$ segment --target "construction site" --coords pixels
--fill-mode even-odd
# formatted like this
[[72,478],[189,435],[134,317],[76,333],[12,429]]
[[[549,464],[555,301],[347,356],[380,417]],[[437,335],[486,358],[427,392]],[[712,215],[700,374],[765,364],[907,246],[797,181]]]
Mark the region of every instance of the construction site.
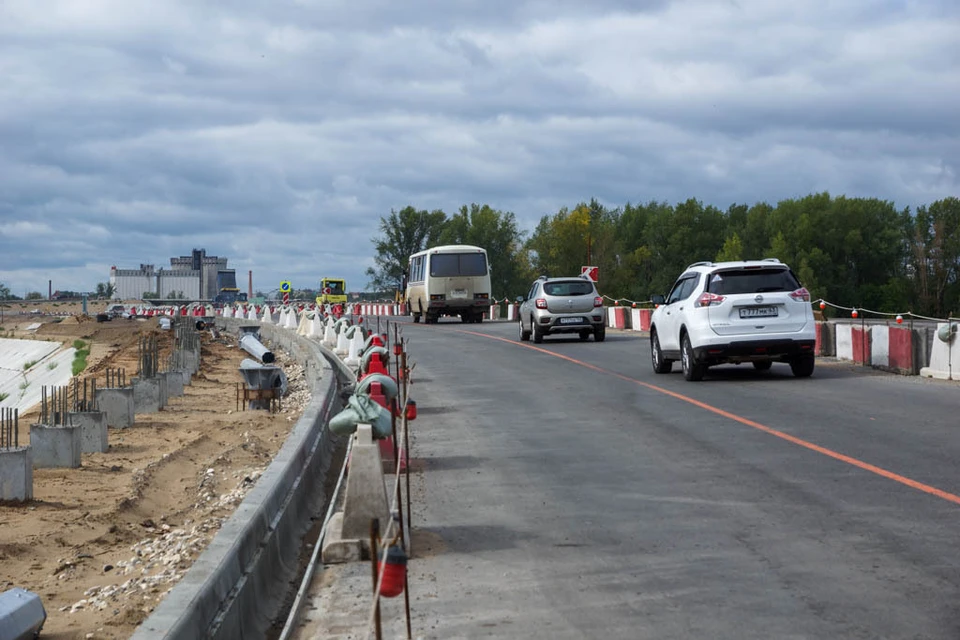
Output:
[[[127,638],[178,581],[270,463],[310,398],[301,368],[280,350],[275,356],[288,381],[287,394],[269,411],[253,411],[237,398],[243,379],[238,368],[247,356],[238,346],[237,337],[202,332],[197,369],[178,397],[171,392],[157,411],[138,411],[131,425],[109,429],[109,439],[95,444],[96,451],[83,451],[80,465],[32,469],[32,499],[0,503],[0,592],[17,587],[39,595],[47,612],[43,638]],[[120,318],[98,324],[95,317],[108,303],[92,303],[84,315],[79,303],[33,302],[8,304],[0,331],[0,370],[26,381],[27,368],[53,375],[62,366],[69,373],[75,354],[65,361],[56,360],[57,353],[85,351],[85,366],[63,392],[74,408],[85,399],[77,389],[108,388],[163,367],[175,353],[176,332],[162,328],[157,318]],[[35,423],[57,415],[58,401],[38,379],[0,401],[5,429],[0,447],[29,444]],[[14,355],[34,342],[47,343],[46,355],[27,366]],[[36,393],[32,386],[44,387],[37,403],[11,411],[19,391]]]

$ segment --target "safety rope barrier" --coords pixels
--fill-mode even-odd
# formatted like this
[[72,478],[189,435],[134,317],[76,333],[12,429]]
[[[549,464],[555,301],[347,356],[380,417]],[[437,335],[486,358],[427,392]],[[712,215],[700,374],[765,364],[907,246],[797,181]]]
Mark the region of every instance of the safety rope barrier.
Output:
[[895,318],[899,324],[904,318],[908,318],[933,322],[952,322],[960,319],[950,316],[944,319],[916,314],[910,311],[894,313],[877,311],[868,309],[861,307],[849,307],[836,304],[821,298],[810,303],[819,306],[821,311],[828,307],[842,311],[850,312],[853,318],[857,318],[861,313],[870,314],[874,316],[882,317]]

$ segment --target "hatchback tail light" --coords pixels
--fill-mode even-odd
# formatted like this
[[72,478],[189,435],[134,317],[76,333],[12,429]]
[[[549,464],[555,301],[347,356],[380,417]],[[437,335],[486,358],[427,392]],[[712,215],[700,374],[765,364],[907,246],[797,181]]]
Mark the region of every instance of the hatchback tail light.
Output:
[[593,305],[595,308],[602,307],[603,305],[603,298],[598,296],[594,298],[594,302]]
[[540,298],[541,299],[536,299],[535,304],[536,308],[541,309],[547,309],[547,303],[546,299]]
[[810,302],[811,296],[809,292],[805,287],[801,287],[801,288],[794,291],[789,294],[790,297],[796,301],[801,302]]
[[708,292],[704,292],[694,303],[694,307],[707,307],[720,304],[724,301],[725,297],[720,295]]

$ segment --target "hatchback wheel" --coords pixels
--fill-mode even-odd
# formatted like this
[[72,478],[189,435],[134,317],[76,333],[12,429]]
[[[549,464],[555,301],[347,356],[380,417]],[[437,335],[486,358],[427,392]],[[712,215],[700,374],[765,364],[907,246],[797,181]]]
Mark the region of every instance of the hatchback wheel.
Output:
[[651,357],[654,373],[661,374],[671,373],[673,362],[664,358],[657,334],[655,330],[651,335]]
[[605,326],[599,326],[594,329],[594,340],[597,342],[603,342],[605,339]]
[[533,337],[533,341],[538,344],[543,342],[544,332],[537,324],[533,323],[533,320],[531,319]]
[[529,341],[530,337],[530,332],[524,330],[523,326],[522,321],[518,320],[519,332],[519,341]]
[[696,362],[689,336],[685,334],[682,339],[681,354],[681,360],[684,377],[687,381],[698,381],[702,380],[705,370],[705,366]]

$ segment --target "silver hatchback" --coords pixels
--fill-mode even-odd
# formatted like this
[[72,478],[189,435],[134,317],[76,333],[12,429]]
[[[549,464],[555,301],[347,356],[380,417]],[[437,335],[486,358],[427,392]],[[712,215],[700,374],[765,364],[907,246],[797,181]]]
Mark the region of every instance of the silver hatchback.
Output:
[[549,278],[543,276],[533,283],[528,294],[517,298],[519,305],[519,339],[526,342],[533,335],[534,342],[541,343],[545,335],[567,333],[577,333],[581,340],[587,340],[592,333],[596,342],[605,340],[605,316],[602,298],[598,295],[594,282],[586,276]]

